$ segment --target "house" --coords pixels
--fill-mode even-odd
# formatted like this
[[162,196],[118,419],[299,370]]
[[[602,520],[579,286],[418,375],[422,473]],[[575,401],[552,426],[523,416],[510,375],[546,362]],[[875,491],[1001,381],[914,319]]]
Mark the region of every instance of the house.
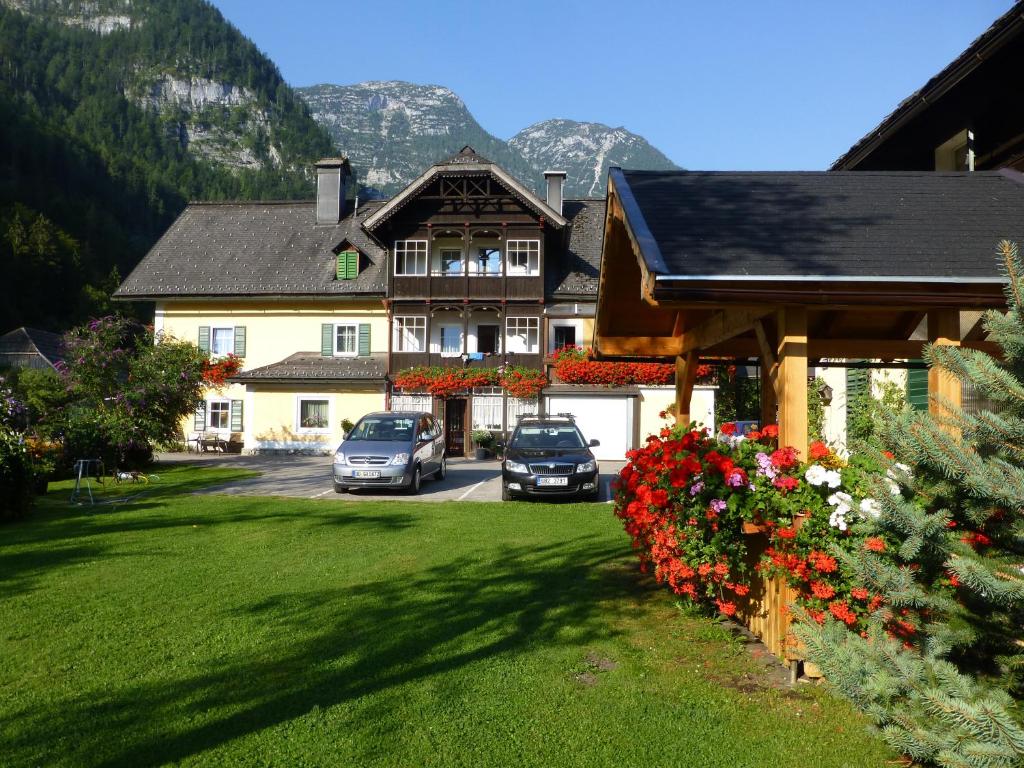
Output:
[[[193,436],[212,434],[241,441],[248,450],[329,450],[342,439],[342,422],[384,408],[429,410],[443,420],[451,456],[469,452],[474,428],[502,432],[512,427],[519,412],[575,412],[586,434],[603,438],[608,453],[618,459],[636,442],[638,393],[551,386],[539,397],[512,397],[500,386],[473,387],[435,397],[423,387],[400,387],[403,372],[418,368],[507,371],[518,368],[542,371],[551,352],[567,344],[588,345],[592,339],[605,200],[563,200],[564,172],[546,172],[544,197],[468,146],[432,166],[391,200],[362,202],[351,198],[351,169],[342,157],[317,163],[317,200],[305,202],[194,203],[183,213],[115,293],[115,299],[155,302],[155,330],[195,342],[214,356],[233,354],[243,359],[243,368],[222,391],[211,391],[187,428]],[[623,419],[608,424],[608,408],[620,409]]]
[[63,340],[59,334],[37,329],[22,327],[0,336],[0,370],[7,368],[55,369],[63,354]]

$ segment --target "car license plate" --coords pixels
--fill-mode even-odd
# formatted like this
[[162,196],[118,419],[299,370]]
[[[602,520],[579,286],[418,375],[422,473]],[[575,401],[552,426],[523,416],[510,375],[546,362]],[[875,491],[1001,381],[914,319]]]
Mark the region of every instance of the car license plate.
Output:
[[538,486],[568,486],[568,477],[538,477]]
[[380,470],[356,470],[353,475],[357,478],[380,478]]

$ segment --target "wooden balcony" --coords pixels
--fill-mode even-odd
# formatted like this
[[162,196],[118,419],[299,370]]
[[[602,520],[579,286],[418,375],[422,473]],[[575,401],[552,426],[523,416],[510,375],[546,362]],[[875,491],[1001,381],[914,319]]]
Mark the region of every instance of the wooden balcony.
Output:
[[484,277],[466,274],[455,276],[435,274],[419,276],[394,276],[393,281],[393,300],[435,300],[439,299],[460,300],[540,300],[544,295],[542,276],[498,276]]
[[539,354],[527,354],[515,353],[488,355],[479,360],[469,360],[464,364],[461,357],[453,357],[443,356],[437,353],[399,352],[392,352],[390,359],[390,371],[394,373],[410,368],[420,366],[462,368],[485,368],[490,369],[497,368],[505,364],[521,366],[537,369],[543,368],[543,356]]

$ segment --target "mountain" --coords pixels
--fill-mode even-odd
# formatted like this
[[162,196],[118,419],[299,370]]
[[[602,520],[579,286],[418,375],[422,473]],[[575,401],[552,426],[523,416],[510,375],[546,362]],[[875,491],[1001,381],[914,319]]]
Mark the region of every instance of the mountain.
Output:
[[642,137],[623,128],[612,128],[599,123],[552,119],[535,124],[518,133],[507,143],[537,169],[558,169],[567,171],[567,186],[575,197],[604,196],[608,167],[615,166],[639,170],[671,170],[679,167]]
[[0,284],[0,329],[25,324],[56,329],[109,309],[109,291],[139,260],[191,199],[312,197],[311,162],[334,151],[329,135],[312,120],[304,103],[283,80],[277,67],[205,0],[0,0],[0,247],[0,261],[13,267]]
[[672,169],[678,167],[643,138],[622,128],[565,120],[548,120],[526,128],[507,142],[485,131],[460,98],[448,88],[395,81],[373,81],[350,85],[324,84],[296,89],[309,106],[314,119],[328,130],[339,151],[349,157],[368,192],[390,195],[400,190],[430,165],[453,154],[467,144],[540,192],[543,170],[555,169],[567,171],[566,195],[571,197],[602,196],[607,168],[612,165],[641,169]]

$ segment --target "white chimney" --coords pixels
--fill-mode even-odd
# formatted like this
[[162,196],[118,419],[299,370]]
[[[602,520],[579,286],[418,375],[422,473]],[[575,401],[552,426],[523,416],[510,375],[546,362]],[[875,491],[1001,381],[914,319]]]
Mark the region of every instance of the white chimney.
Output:
[[352,174],[347,158],[324,158],[316,163],[317,175],[316,224],[335,224],[339,222],[344,212],[347,179]]
[[546,203],[561,216],[563,211],[563,196],[564,184],[567,174],[565,171],[545,171],[544,175],[546,182]]

